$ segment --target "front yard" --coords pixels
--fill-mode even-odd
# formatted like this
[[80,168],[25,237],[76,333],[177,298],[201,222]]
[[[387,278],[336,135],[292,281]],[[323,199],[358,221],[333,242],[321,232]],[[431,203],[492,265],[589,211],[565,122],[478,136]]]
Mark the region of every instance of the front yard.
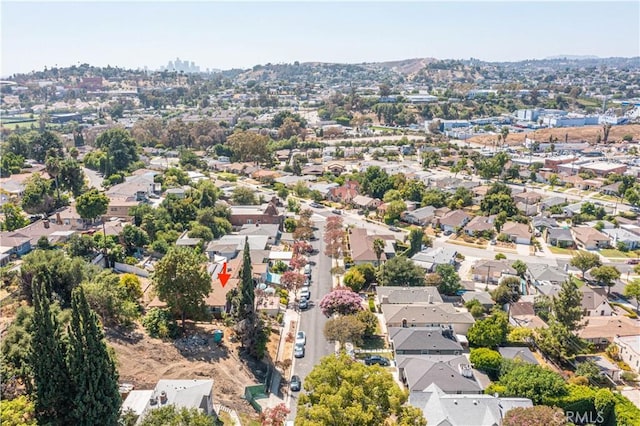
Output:
[[554,254],[568,255],[571,256],[575,255],[578,251],[574,249],[555,247],[557,246],[548,245],[549,250]]
[[602,249],[598,252],[603,256],[609,258],[640,258],[640,251],[631,251],[625,252],[615,249]]

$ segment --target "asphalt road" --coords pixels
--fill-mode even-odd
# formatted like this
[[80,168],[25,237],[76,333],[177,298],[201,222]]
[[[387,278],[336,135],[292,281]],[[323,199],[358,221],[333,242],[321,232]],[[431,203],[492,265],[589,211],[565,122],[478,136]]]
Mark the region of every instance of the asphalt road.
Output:
[[[319,307],[319,303],[323,296],[331,291],[332,285],[332,279],[330,271],[332,266],[332,260],[324,254],[324,243],[323,238],[325,219],[315,215],[311,217],[318,229],[315,233],[319,240],[312,242],[312,246],[319,251],[309,258],[316,264],[312,266],[311,300],[310,308],[302,312],[298,330],[306,332],[305,356],[301,358],[294,358],[293,369],[293,374],[297,375],[302,379],[303,385],[306,377],[315,365],[319,363],[321,358],[333,353],[335,348],[334,344],[327,341],[324,336],[323,331],[327,319],[322,313]],[[296,413],[298,392],[291,393],[289,420],[295,420]]]
[[83,171],[88,181],[88,186],[93,188],[102,189],[102,187],[103,177],[97,172],[93,170],[83,167]]

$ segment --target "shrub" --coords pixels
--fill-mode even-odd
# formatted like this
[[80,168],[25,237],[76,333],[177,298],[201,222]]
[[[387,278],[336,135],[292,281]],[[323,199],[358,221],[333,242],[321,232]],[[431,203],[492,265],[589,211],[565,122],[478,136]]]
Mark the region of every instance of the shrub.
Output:
[[495,260],[501,260],[506,259],[506,255],[502,253],[499,253],[495,255]]
[[142,324],[151,337],[158,338],[175,338],[178,334],[178,326],[170,311],[166,309],[152,308],[147,313],[142,320]]
[[475,349],[472,349],[470,353],[470,360],[474,367],[485,372],[494,380],[497,378],[502,361],[502,357],[499,352],[485,348],[479,348]]

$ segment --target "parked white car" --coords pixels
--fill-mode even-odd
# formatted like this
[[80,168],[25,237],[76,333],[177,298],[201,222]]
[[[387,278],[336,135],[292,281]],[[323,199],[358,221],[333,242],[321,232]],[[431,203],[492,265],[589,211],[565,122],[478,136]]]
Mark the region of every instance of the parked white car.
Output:
[[304,331],[298,331],[296,336],[295,343],[297,345],[305,345],[306,343],[306,335]]

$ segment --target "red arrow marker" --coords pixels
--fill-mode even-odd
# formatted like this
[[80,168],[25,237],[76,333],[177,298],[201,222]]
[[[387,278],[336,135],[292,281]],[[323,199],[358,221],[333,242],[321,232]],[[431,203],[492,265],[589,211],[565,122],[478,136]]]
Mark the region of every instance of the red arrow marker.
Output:
[[227,264],[228,263],[224,262],[222,272],[218,273],[218,277],[221,283],[222,287],[224,287],[228,281],[231,275],[232,274],[227,273]]

